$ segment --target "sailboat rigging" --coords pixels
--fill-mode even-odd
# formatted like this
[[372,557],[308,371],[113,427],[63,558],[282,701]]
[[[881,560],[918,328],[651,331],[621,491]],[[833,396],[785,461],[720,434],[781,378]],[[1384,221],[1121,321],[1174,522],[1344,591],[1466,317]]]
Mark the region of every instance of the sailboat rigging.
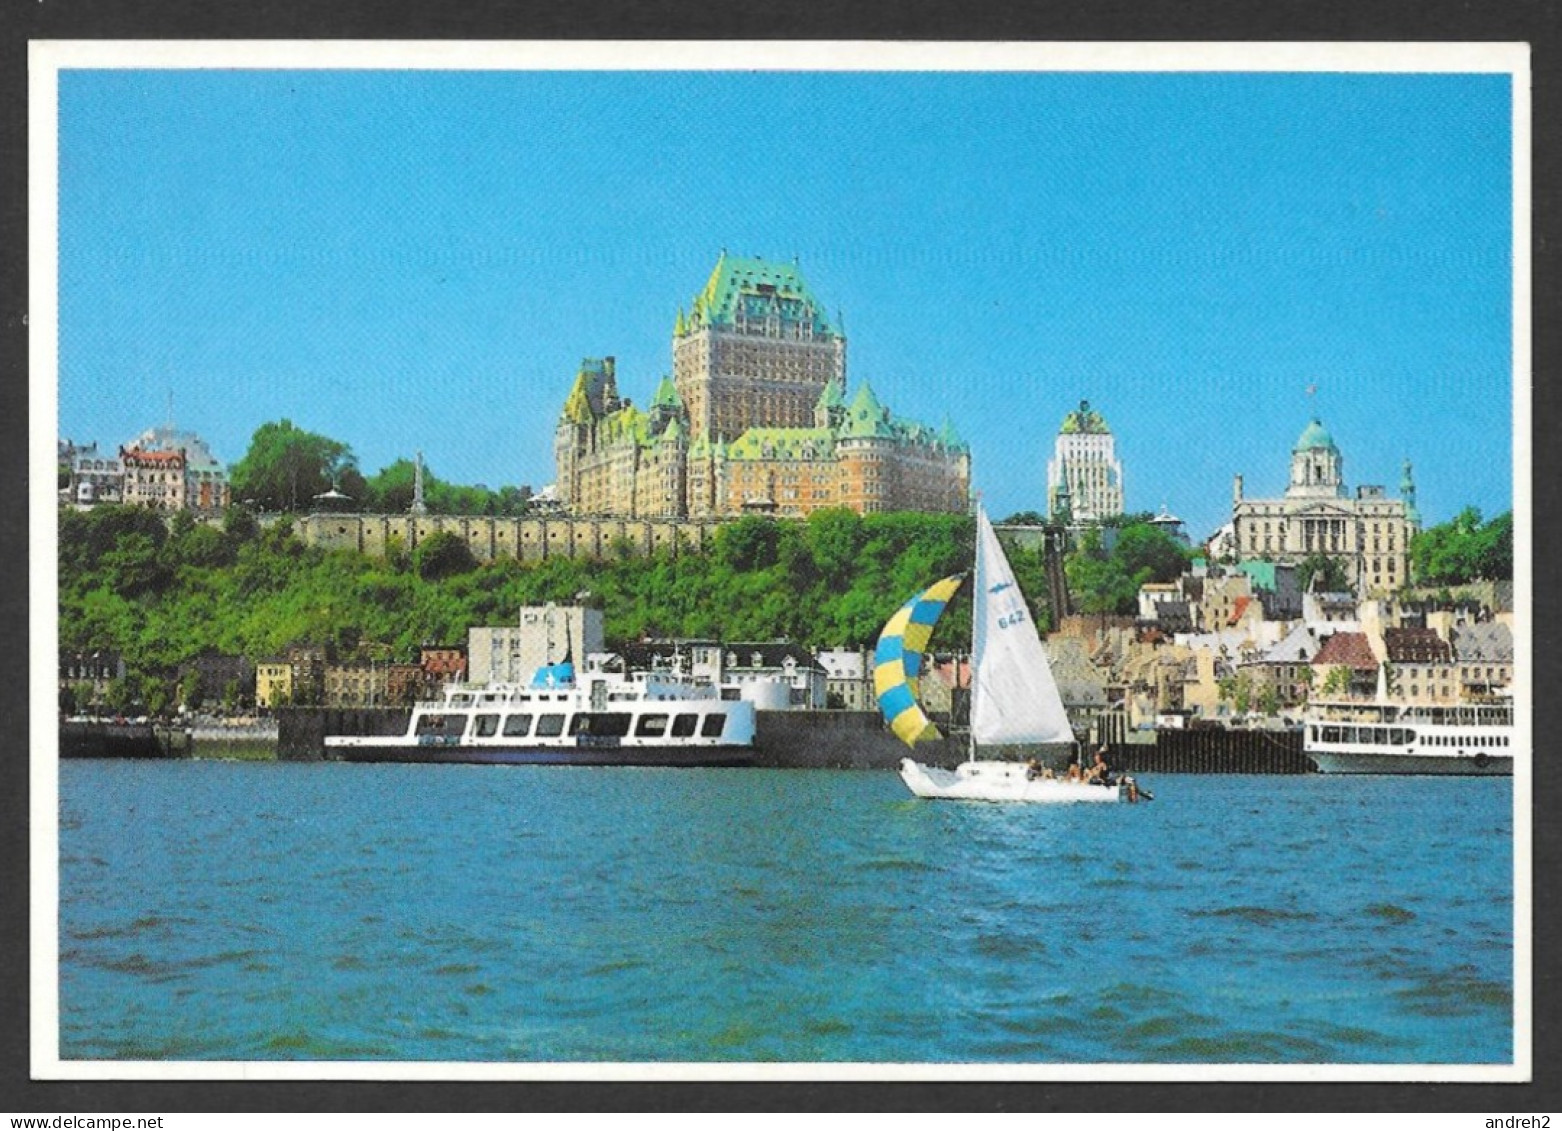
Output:
[[[899,774],[916,797],[948,799],[1041,802],[1112,802],[1150,797],[1130,777],[1113,786],[1053,778],[1036,764],[978,758],[979,747],[1075,745],[1075,738],[1045,651],[1018,584],[984,509],[977,507],[976,566],[973,579],[973,627],[969,759],[951,771],[903,758]],[[941,580],[912,598],[886,623],[875,652],[875,684],[881,710],[895,734],[910,746],[942,736],[918,703],[913,689],[922,656],[940,614],[964,578],[958,575]]]

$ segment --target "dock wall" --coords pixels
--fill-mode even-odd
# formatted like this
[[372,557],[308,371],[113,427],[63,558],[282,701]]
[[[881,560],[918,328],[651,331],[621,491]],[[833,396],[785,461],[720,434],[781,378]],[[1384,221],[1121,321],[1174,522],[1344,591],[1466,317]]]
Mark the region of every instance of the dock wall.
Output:
[[1231,730],[1161,730],[1154,744],[1113,744],[1109,746],[1109,762],[1115,770],[1132,773],[1269,774],[1301,774],[1314,772],[1315,767],[1302,751],[1303,737],[1301,731]]

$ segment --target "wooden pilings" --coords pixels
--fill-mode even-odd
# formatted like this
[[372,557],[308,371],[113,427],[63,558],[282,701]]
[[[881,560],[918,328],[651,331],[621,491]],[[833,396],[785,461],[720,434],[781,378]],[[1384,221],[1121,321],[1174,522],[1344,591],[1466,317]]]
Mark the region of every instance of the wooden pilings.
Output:
[[1161,730],[1154,744],[1110,743],[1108,759],[1114,770],[1133,773],[1270,774],[1300,774],[1314,772],[1314,766],[1302,751],[1301,731],[1234,730]]

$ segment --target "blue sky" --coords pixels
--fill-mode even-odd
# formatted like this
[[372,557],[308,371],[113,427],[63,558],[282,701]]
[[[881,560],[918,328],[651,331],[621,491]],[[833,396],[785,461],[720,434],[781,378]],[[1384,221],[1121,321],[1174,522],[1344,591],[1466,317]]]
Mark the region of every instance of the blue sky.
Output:
[[492,486],[552,481],[552,428],[581,357],[616,355],[621,392],[644,404],[669,366],[674,313],[702,286],[720,251],[798,261],[817,295],[846,322],[850,386],[866,378],[895,413],[940,424],[946,414],[972,446],[976,481],[994,515],[1043,506],[1045,463],[1062,416],[1087,397],[1116,432],[1131,510],[1171,507],[1202,538],[1228,518],[1233,474],[1243,473],[1249,497],[1279,494],[1311,402],[1344,452],[1347,482],[1397,485],[1402,458],[1414,460],[1422,514],[1434,523],[1473,503],[1491,515],[1512,506],[1511,81],[1503,74],[674,73],[131,70],[61,72],[59,88],[60,435],[115,447],[169,414],[234,463],[261,423],[283,417],[351,445],[367,475],[419,449],[440,478]]

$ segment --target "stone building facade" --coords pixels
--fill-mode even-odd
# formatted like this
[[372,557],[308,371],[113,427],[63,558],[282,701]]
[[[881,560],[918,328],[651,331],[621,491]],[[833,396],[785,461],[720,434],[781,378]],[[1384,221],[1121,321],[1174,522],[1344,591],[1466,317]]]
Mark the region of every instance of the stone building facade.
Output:
[[1282,498],[1246,498],[1241,475],[1235,478],[1233,494],[1233,542],[1238,559],[1297,564],[1316,554],[1339,560],[1354,591],[1365,596],[1386,595],[1409,584],[1409,543],[1420,524],[1410,464],[1405,462],[1399,498],[1389,498],[1381,486],[1359,486],[1352,497],[1345,486],[1342,455],[1328,431],[1315,417],[1302,433],[1292,451],[1289,483]]
[[800,517],[825,507],[846,506],[860,513],[895,510],[958,512],[968,507],[970,451],[948,423],[938,429],[892,415],[865,383],[848,397],[845,334],[812,294],[796,265],[723,255],[687,313],[680,308],[673,329],[673,374],[663,379],[645,410],[619,394],[615,358],[583,360],[562,410],[555,434],[558,500],[571,515],[704,520],[755,512]]

